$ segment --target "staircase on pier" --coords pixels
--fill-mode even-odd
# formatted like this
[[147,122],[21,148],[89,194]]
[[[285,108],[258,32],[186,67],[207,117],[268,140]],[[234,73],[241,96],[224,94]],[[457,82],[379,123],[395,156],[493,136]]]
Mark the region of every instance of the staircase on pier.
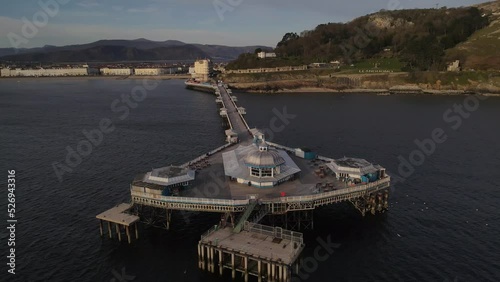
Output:
[[234,233],[240,233],[244,225],[245,221],[249,218],[256,206],[257,206],[258,202],[254,200],[250,202],[242,215],[235,226],[233,230]]

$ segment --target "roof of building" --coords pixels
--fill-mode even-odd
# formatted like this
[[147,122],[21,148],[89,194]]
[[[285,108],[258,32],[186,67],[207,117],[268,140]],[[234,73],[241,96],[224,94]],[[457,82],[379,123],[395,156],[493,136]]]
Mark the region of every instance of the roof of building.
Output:
[[185,182],[194,180],[195,176],[195,171],[187,168],[174,166],[171,165],[166,167],[154,169],[150,172],[146,173],[143,182],[156,184],[163,185],[171,185]]
[[285,163],[285,161],[276,150],[270,149],[263,151],[256,149],[251,152],[246,156],[245,161],[245,165],[252,167],[257,167],[261,168],[268,167],[276,167]]
[[281,150],[275,150],[278,154],[284,161],[284,162],[280,169],[280,173],[278,175],[274,175],[274,177],[259,178],[250,175],[249,170],[246,166],[245,161],[248,154],[256,150],[255,145],[251,145],[247,146],[240,146],[234,150],[227,152],[222,154],[225,175],[237,178],[245,179],[257,182],[262,182],[277,181],[301,171],[300,169],[285,151]]
[[372,164],[365,159],[355,158],[349,158],[345,157],[343,158],[334,160],[326,165],[333,171],[337,173],[356,173],[362,174],[375,173],[378,169]]

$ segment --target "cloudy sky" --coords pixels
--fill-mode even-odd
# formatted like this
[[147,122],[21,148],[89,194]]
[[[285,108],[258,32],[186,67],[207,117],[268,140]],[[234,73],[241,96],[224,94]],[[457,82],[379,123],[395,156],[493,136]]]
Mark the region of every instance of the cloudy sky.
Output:
[[[472,5],[488,1],[480,0],[319,0],[133,0],[51,0],[29,1],[3,1],[0,11],[0,47],[36,47],[46,45],[61,45],[86,43],[102,39],[130,39],[143,38],[160,41],[174,39],[192,43],[218,44],[238,46],[249,45],[260,45],[275,46],[285,32],[299,32],[313,28],[320,23],[349,21],[358,16],[384,9],[401,9],[429,7],[444,6],[452,7]],[[47,8],[43,8],[38,2],[52,4]]]

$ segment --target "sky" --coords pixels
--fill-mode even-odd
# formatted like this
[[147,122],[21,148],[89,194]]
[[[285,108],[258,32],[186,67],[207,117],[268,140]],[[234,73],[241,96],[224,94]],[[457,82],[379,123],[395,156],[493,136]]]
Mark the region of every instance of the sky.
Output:
[[144,38],[157,41],[178,40],[189,43],[215,44],[235,46],[262,45],[274,47],[286,32],[298,32],[314,29],[318,24],[333,22],[347,22],[357,17],[383,9],[390,10],[398,9],[447,7],[467,6],[489,1],[479,0],[312,0],[102,0],[42,0],[36,1],[21,0],[17,1],[3,1],[0,11],[0,48],[27,48],[54,45],[82,44],[104,39],[131,39]]

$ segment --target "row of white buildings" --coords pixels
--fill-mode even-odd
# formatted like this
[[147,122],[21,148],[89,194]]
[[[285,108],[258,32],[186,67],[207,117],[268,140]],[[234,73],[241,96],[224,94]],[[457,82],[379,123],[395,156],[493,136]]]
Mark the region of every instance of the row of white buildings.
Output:
[[171,73],[171,69],[157,68],[109,68],[107,67],[98,69],[89,67],[85,65],[81,67],[53,68],[21,69],[23,68],[4,68],[0,69],[0,77],[39,77],[62,76],[84,76],[97,75],[122,76],[136,75],[143,76],[153,76]]

